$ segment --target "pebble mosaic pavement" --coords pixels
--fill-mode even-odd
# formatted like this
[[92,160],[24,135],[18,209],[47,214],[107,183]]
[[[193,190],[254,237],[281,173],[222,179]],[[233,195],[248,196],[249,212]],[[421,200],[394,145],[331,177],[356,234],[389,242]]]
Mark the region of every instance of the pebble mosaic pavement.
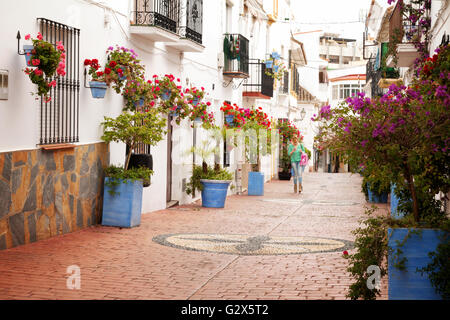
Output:
[[[365,199],[361,191],[361,176],[348,174],[304,173],[304,193],[293,195],[291,182],[275,180],[265,185],[265,197],[229,196],[224,209],[202,208],[200,202],[143,215],[140,228],[124,229],[98,226],[11,249],[0,251],[0,299],[189,299],[193,300],[212,299],[299,299],[345,299],[352,280],[347,270],[347,260],[342,257],[342,250],[352,251],[353,231],[364,216]],[[67,290],[67,266],[76,265],[81,268],[81,290]],[[387,299],[387,282],[384,277],[381,284],[381,299]],[[380,204],[377,214],[388,215],[388,205]]]

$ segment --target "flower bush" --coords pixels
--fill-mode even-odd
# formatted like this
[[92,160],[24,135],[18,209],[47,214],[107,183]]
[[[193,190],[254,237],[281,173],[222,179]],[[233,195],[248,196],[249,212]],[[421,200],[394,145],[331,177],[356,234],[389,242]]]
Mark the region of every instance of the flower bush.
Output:
[[145,67],[141,63],[136,52],[132,49],[121,46],[116,45],[116,47],[110,46],[106,52],[108,56],[108,61],[107,66],[112,70],[110,78],[113,83],[113,89],[115,89],[117,93],[120,93],[126,82],[132,80],[140,79],[144,79]]
[[[435,55],[420,62],[419,78],[415,78],[409,87],[391,85],[388,92],[382,97],[370,99],[361,93],[349,98],[335,110],[325,105],[314,119],[322,121],[322,133],[319,140],[332,150],[344,155],[353,168],[361,168],[365,177],[373,176],[385,183],[384,189],[391,182],[396,184],[400,198],[399,210],[407,214],[400,222],[387,219],[368,220],[365,227],[356,231],[357,253],[349,257],[351,264],[349,269],[357,280],[351,287],[350,296],[355,299],[359,297],[374,298],[377,291],[371,291],[363,287],[363,281],[367,279],[364,267],[369,263],[379,265],[383,262],[383,255],[389,250],[386,246],[386,227],[413,227],[438,228],[449,231],[450,222],[443,209],[443,201],[435,199],[435,195],[441,192],[446,195],[450,190],[450,107],[449,72],[450,46],[438,48]],[[427,270],[433,270],[435,279],[441,279],[447,270],[436,270],[431,265]],[[374,256],[374,250],[378,250],[376,263],[369,262]],[[376,247],[371,245],[372,241],[376,241]],[[443,283],[439,282],[437,287],[442,287]]]
[[29,77],[32,83],[36,84],[38,88],[36,94],[38,95],[42,95],[45,101],[48,102],[52,99],[47,95],[51,88],[56,86],[56,80],[49,80],[56,74],[59,76],[65,76],[65,62],[66,56],[63,44],[59,40],[56,44],[56,49],[53,44],[43,40],[43,35],[39,32],[36,39],[32,39],[28,33],[25,37],[25,40],[31,40],[33,44],[33,50],[25,54],[30,55],[30,63],[35,69],[28,67],[23,70]]
[[224,124],[225,128],[241,128],[246,122],[245,114],[244,113],[242,108],[240,108],[235,104],[232,105],[226,102],[224,102],[222,107],[220,109],[224,114],[226,116],[233,116],[233,120],[231,123],[225,122]]

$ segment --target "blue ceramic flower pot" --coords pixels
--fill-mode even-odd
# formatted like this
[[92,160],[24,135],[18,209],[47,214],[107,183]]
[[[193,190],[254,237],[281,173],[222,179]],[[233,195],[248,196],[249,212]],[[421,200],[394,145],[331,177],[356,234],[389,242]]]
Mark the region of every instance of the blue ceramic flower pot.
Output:
[[210,208],[224,208],[228,189],[229,185],[232,182],[228,180],[211,180],[201,179],[200,181],[203,187],[202,194],[202,206]]
[[107,86],[105,82],[91,81],[90,80],[89,84],[93,98],[96,98],[101,99],[105,97]]
[[228,125],[232,125],[234,120],[234,115],[225,115],[225,120]]
[[[441,230],[433,229],[413,229],[399,228],[393,229],[389,228],[388,233],[389,237],[388,244],[392,251],[388,256],[388,296],[389,300],[441,300],[442,298],[435,290],[430,281],[427,273],[422,274],[416,270],[427,266],[431,262],[431,258],[427,255],[431,252],[434,251],[445,236],[448,242],[448,233]],[[407,260],[405,266],[406,270],[400,270],[394,266],[395,258],[403,258],[404,256]],[[401,249],[402,253],[400,257],[393,256],[397,249]],[[410,233],[406,241],[404,241],[410,231],[419,231],[418,235]]]
[[202,121],[201,117],[196,117],[194,121],[196,123],[201,123]]
[[161,98],[163,100],[169,100],[170,96],[170,91],[168,90],[166,90],[162,93]]
[[171,111],[170,115],[173,117],[178,117],[179,115],[178,111],[182,108],[179,106],[177,106],[176,110],[172,111]]
[[[124,75],[120,76],[119,75],[119,80],[122,81],[126,80],[127,77]],[[120,66],[120,68],[122,71],[126,69],[125,68],[124,66]]]
[[134,104],[136,108],[139,107],[143,107],[144,105],[145,99],[143,98],[142,97],[139,101],[135,102],[134,103]]
[[255,196],[263,196],[264,194],[264,174],[261,172],[249,172],[248,177],[248,195]]
[[265,62],[266,68],[270,68],[268,69],[272,68],[273,64],[273,62],[274,61],[270,60]]
[[273,71],[274,73],[278,72],[279,68],[279,66],[278,65],[274,65],[273,67]]
[[277,52],[273,52],[271,55],[272,58],[276,60],[280,59],[281,57],[279,53]]
[[[103,204],[102,225],[107,226],[124,227],[128,228],[135,227],[140,225],[141,217],[142,202],[143,182],[141,181],[130,181],[126,182],[122,179],[121,183],[113,188],[115,195],[110,195],[110,187],[105,184],[103,199]],[[110,178],[105,178],[105,182],[110,180]]]
[[31,63],[31,56],[32,56],[31,52],[34,48],[34,46],[32,45],[23,45],[23,48],[25,55],[24,54],[26,61],[26,66],[30,67],[34,67]]
[[199,98],[197,97],[196,96],[193,100],[192,105],[195,106],[199,103]]

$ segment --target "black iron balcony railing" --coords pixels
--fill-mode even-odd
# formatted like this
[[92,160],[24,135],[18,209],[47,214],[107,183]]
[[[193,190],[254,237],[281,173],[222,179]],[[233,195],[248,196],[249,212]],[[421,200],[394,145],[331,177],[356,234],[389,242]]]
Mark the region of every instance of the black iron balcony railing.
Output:
[[273,97],[273,91],[274,79],[270,75],[266,74],[266,64],[262,63],[260,59],[249,59],[248,67],[249,69],[249,78],[245,80],[243,85],[244,89],[243,96],[250,96],[262,98],[269,98]]
[[249,40],[243,36],[239,34],[224,34],[224,65],[223,74],[230,77],[237,78],[249,78]]
[[135,10],[132,15],[132,19],[131,25],[138,26],[156,26],[175,33],[177,32],[177,27],[179,20],[180,4],[180,0],[135,0]]
[[189,39],[202,45],[202,38],[203,16],[203,0],[187,0],[186,5],[186,23],[184,27],[184,22],[180,22],[180,29],[179,33],[181,37]]

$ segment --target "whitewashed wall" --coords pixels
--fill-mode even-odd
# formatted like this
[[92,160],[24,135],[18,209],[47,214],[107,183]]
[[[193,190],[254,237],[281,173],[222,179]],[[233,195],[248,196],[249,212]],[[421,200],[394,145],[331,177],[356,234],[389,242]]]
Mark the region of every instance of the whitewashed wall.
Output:
[[[189,53],[183,54],[173,49],[165,47],[163,43],[155,43],[130,35],[128,30],[133,1],[111,0],[99,2],[102,6],[96,6],[95,1],[71,0],[60,1],[44,0],[40,1],[27,0],[1,1],[2,25],[0,36],[2,43],[0,58],[0,69],[9,70],[9,100],[0,100],[0,152],[36,148],[39,136],[39,105],[29,93],[35,89],[22,70],[25,66],[25,58],[17,54],[16,34],[19,29],[23,37],[29,33],[34,36],[38,33],[37,17],[43,17],[81,29],[80,38],[80,67],[86,58],[97,58],[102,62],[106,60],[105,52],[108,46],[118,44],[134,49],[146,67],[146,75],[149,79],[154,74],[164,75],[170,73],[182,79],[182,85],[204,86],[209,95],[205,98],[213,103],[218,121],[222,121],[219,110],[221,102],[226,99],[238,103],[242,100],[242,91],[223,87],[222,70],[218,68],[217,59],[218,53],[222,52],[225,10],[225,1],[204,1],[203,24],[203,44],[205,48],[202,53]],[[93,99],[89,90],[81,86],[80,93],[80,144],[94,143],[100,141],[101,131],[100,124],[104,116],[116,117],[121,111],[124,99],[110,89],[104,99]],[[156,147],[152,147],[155,173],[152,177],[152,186],[144,189],[143,204],[143,213],[165,208],[166,200],[167,141],[161,141]],[[192,132],[189,121],[184,121],[181,126],[174,131],[173,168],[173,179],[172,198],[183,203],[192,201],[181,190],[182,179],[190,176],[190,165],[178,165],[179,156],[185,147],[192,145]],[[111,144],[111,164],[124,164],[125,145]],[[239,8],[233,9],[233,22],[238,26]],[[83,69],[80,68],[80,79],[83,79]],[[201,133],[196,140],[201,142]],[[181,138],[190,141],[190,145]]]

